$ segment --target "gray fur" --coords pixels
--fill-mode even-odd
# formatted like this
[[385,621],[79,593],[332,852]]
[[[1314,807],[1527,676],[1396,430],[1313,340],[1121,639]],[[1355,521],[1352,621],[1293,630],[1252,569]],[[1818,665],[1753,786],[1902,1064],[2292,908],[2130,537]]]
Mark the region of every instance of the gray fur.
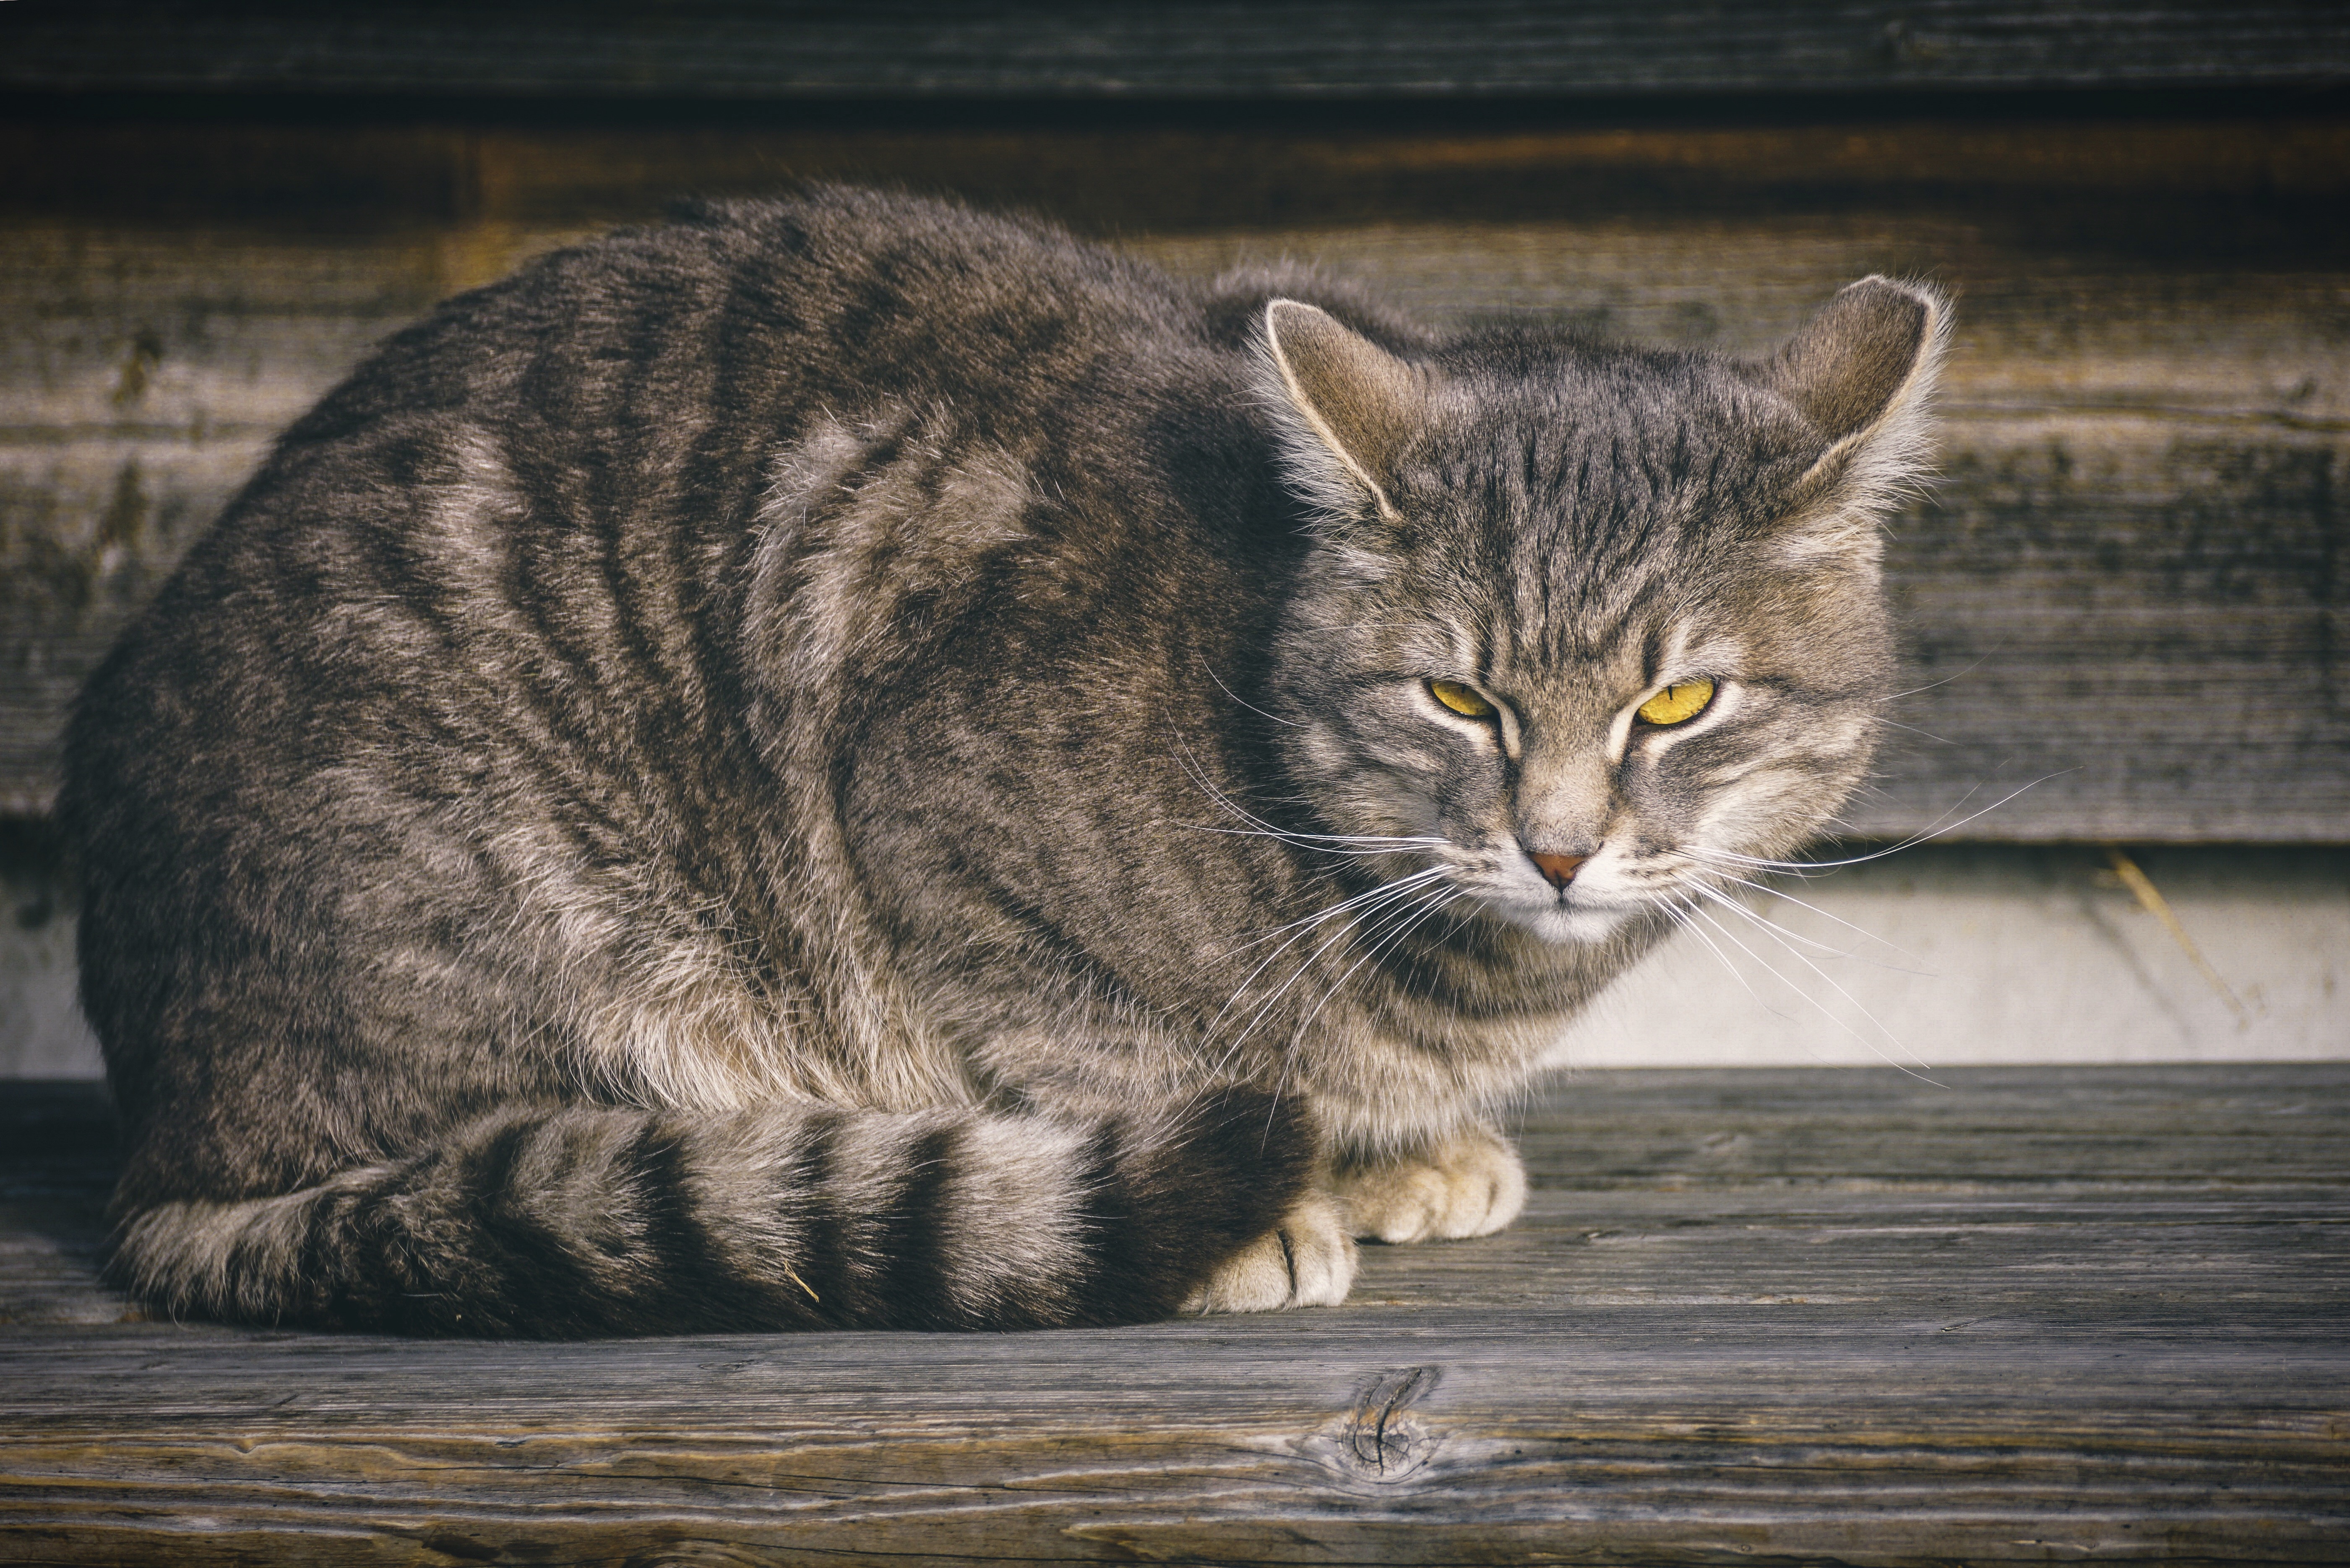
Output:
[[[1888,668],[1875,519],[1913,471],[1944,309],[1927,290],[1871,279],[1770,365],[1601,347],[1530,329],[1442,339],[1305,274],[1240,274],[1199,288],[1036,224],[829,188],[786,202],[725,205],[550,256],[400,335],[297,424],[89,685],[70,733],[65,815],[85,863],[84,993],[127,1125],[120,1277],[173,1311],[436,1332],[587,1333],[813,1324],[1012,1325],[1332,1298],[1349,1266],[1324,1231],[1461,1234],[1509,1218],[1439,1203],[1424,1223],[1370,1212],[1463,1148],[1491,1189],[1507,1149],[1481,1128],[1578,1006],[1654,941],[1712,854],[1780,856],[1819,829],[1866,771]],[[1701,674],[1721,683],[1705,715],[1663,731],[1628,717],[1661,682]],[[1502,711],[1466,720],[1434,701],[1430,679],[1469,681]],[[1564,890],[1543,880],[1531,852],[1591,857]],[[1263,1287],[1267,1259],[1311,1255],[1320,1273]]]

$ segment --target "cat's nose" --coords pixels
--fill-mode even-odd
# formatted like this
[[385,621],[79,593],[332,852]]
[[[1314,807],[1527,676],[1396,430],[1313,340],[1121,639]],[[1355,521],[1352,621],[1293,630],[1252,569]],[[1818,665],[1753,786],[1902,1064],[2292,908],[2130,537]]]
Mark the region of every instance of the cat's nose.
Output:
[[1545,878],[1554,888],[1564,888],[1572,881],[1577,870],[1591,857],[1581,855],[1564,855],[1530,851],[1529,856]]

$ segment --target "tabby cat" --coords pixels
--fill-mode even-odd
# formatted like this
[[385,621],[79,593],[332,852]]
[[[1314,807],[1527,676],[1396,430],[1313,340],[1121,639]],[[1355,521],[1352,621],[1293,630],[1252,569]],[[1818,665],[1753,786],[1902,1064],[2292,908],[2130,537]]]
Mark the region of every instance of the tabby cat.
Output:
[[552,1335],[847,1326],[1012,1328],[1340,1302],[1357,1243],[1482,1235],[1510,1222],[1527,1189],[1518,1155],[1491,1121],[1582,1003],[1651,944],[1727,857],[1783,856],[1820,828],[1863,775],[1888,691],[1878,523],[1917,469],[1945,307],[1928,288],[1872,277],[1846,287],[1768,362],[1600,346],[1542,327],[1438,336],[1304,270],[1243,271],[1199,286],[1035,223],[875,192],[817,188],[789,201],[720,204],[546,257],[400,334],[294,427],[90,682],[71,725],[64,815],[86,872],[82,984],[125,1127],[115,1277],[156,1310],[233,1320],[422,1333]]

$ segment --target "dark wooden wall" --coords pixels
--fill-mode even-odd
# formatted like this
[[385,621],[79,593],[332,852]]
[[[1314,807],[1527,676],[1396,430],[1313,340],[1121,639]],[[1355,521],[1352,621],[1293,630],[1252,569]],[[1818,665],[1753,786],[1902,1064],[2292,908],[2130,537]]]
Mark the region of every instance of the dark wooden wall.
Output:
[[1533,313],[1648,340],[1760,352],[1842,282],[1874,270],[1933,276],[1960,296],[1940,486],[1897,521],[1891,563],[1908,651],[1899,739],[1850,825],[1861,835],[1905,835],[2042,782],[1958,831],[1972,837],[2350,842],[2350,28],[2324,5],[1866,5],[1199,4],[1129,11],[910,4],[764,7],[709,1],[661,6],[0,5],[0,810],[40,813],[55,791],[56,727],[72,690],[120,625],[287,421],[388,329],[563,239],[654,215],[674,193],[759,192],[804,177],[878,180],[1030,206],[1190,272],[1285,253],[1363,275],[1431,318]]

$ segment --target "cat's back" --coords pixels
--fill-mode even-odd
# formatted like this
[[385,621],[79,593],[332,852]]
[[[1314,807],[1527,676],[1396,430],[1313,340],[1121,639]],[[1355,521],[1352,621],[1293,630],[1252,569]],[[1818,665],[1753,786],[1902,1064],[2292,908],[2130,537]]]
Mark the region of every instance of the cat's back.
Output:
[[[201,717],[215,727],[272,706],[273,672],[307,666],[356,692],[416,650],[390,623],[405,612],[463,639],[487,608],[535,591],[556,618],[620,593],[595,558],[644,559],[674,545],[679,571],[729,570],[724,549],[749,533],[782,452],[816,425],[862,431],[947,421],[995,446],[1041,450],[1145,406],[1195,390],[1204,364],[1223,358],[1207,294],[1042,224],[904,196],[821,186],[794,199],[694,203],[665,225],[622,232],[542,257],[504,281],[457,297],[390,339],[294,426],[125,637],[85,692],[69,751]],[[165,702],[158,693],[209,691],[224,700]],[[68,807],[89,792],[69,782]]]
[[565,431],[624,441],[633,433],[675,442],[702,424],[734,423],[777,434],[816,410],[838,417],[888,400],[1024,404],[1076,379],[1129,379],[1158,356],[1202,348],[1211,328],[1200,290],[1042,223],[903,195],[818,186],[794,199],[691,202],[662,225],[623,231],[539,258],[504,281],[450,300],[425,321],[398,335],[284,436],[280,455],[296,453],[390,423],[408,429],[440,419],[528,427],[536,438]]
[[[91,680],[70,728],[61,815],[85,861],[84,996],[127,1104],[248,1098],[245,1042],[292,1034],[380,1059],[392,1084],[417,1039],[439,1041],[440,1076],[497,1094],[551,1091],[503,1041],[544,1038],[549,977],[647,950],[673,924],[691,946],[707,912],[787,948],[761,894],[814,829],[773,805],[785,750],[818,780],[850,751],[832,732],[882,680],[839,651],[951,673],[916,641],[946,635],[942,591],[1034,605],[1046,595],[969,568],[988,549],[1040,582],[1084,581],[1097,601],[1134,588],[1119,535],[1217,511],[1162,482],[1168,442],[1190,441],[1221,487],[1253,466],[1235,337],[1218,341],[1218,296],[1035,223],[874,192],[818,189],[796,200],[716,204],[548,256],[397,336],[293,428]],[[829,532],[778,503],[779,478],[819,458],[844,510]],[[1046,490],[1079,507],[1099,526],[1051,531],[1025,498]],[[332,1111],[294,1144],[348,1145]],[[1120,568],[1072,573],[1077,548]]]

